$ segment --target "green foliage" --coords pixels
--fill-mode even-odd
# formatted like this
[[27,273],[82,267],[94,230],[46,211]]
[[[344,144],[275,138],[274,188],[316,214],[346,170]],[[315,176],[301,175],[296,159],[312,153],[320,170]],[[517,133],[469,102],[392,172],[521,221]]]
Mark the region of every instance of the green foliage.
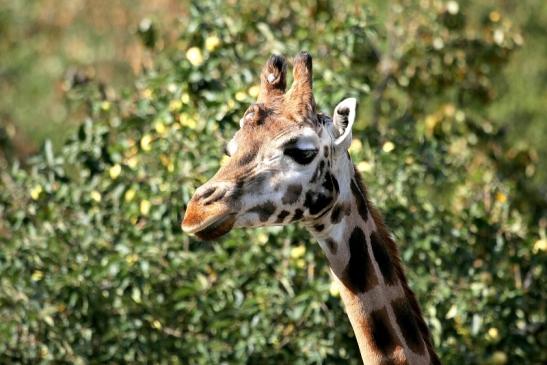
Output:
[[[237,230],[218,242],[204,243],[181,233],[179,226],[183,210],[195,187],[210,177],[219,166],[223,142],[235,132],[241,114],[255,97],[258,70],[272,51],[292,55],[305,48],[315,56],[315,98],[326,112],[342,97],[352,95],[362,101],[351,151],[373,198],[396,235],[412,286],[421,302],[441,358],[448,364],[544,363],[545,357],[546,250],[544,197],[525,181],[537,169],[532,151],[511,149],[504,135],[483,115],[504,67],[521,38],[511,26],[488,22],[473,28],[462,10],[441,5],[396,7],[386,24],[380,24],[368,9],[325,1],[306,4],[271,1],[268,8],[246,0],[232,7],[210,2],[190,7],[190,16],[181,20],[179,41],[168,47],[160,46],[161,24],[144,24],[138,33],[153,53],[154,65],[138,79],[132,90],[110,98],[95,84],[76,86],[67,94],[72,103],[86,106],[87,118],[76,133],[57,154],[48,142],[25,170],[15,165],[2,170],[0,185],[0,362],[67,362],[237,364],[360,364],[356,343],[337,294],[329,290],[328,269],[320,248],[297,226],[256,230]],[[503,31],[503,40],[494,32]]]

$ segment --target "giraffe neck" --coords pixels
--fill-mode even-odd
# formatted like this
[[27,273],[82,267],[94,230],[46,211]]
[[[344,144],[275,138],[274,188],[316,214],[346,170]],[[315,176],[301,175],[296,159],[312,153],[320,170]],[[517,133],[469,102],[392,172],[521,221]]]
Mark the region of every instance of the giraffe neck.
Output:
[[364,364],[439,364],[439,360],[432,348],[429,332],[413,293],[408,287],[396,246],[385,229],[382,219],[368,201],[365,190],[355,169],[351,167],[351,180],[340,184],[340,197],[330,213],[323,217],[308,228],[318,241],[327,256],[334,280],[337,284],[358,343]]

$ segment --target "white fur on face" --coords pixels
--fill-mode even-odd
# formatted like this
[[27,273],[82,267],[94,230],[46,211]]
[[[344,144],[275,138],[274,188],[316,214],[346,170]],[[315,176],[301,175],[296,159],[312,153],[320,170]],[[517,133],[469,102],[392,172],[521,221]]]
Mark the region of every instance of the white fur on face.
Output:
[[[316,128],[296,125],[294,129],[286,129],[271,140],[264,141],[260,148],[261,152],[257,159],[253,168],[246,171],[246,181],[238,201],[237,215],[234,227],[254,227],[286,224],[294,219],[295,214],[298,210],[305,213],[297,220],[309,218],[309,206],[304,204],[308,192],[326,193],[323,186],[324,179],[311,179],[318,170],[318,166],[322,160],[329,160],[324,162],[325,166],[330,166],[330,172],[335,176],[346,176],[338,174],[341,165],[346,167],[344,162],[336,160],[346,158],[345,154],[333,154],[335,137],[331,134],[332,122],[328,122],[321,126],[323,132],[319,134]],[[290,148],[296,148],[302,150],[317,150],[317,156],[310,164],[300,164],[284,152]],[[238,144],[245,143],[238,136],[239,130],[226,146],[227,153],[231,156],[235,156],[238,149]],[[289,187],[301,186],[298,200],[282,203]],[[285,219],[278,219],[281,212],[289,212]],[[325,148],[330,152],[325,159]],[[339,192],[330,192],[337,195]]]
[[[254,176],[245,183],[243,193],[239,199],[240,207],[234,227],[255,227],[282,224],[278,220],[279,212],[287,211],[291,214],[282,222],[287,223],[298,209],[305,211],[303,205],[305,198],[305,194],[309,189],[314,190],[310,183],[320,161],[324,159],[322,147],[331,140],[321,140],[314,129],[309,127],[287,130],[273,140],[260,147],[261,153],[255,167],[249,175]],[[285,149],[290,147],[305,150],[317,150],[317,156],[311,164],[300,164],[284,153]],[[289,186],[302,186],[298,200],[284,205],[283,200]],[[236,136],[226,146],[227,153],[234,156],[237,151],[238,145]],[[261,219],[261,208],[274,211],[267,220]],[[317,189],[321,189],[322,180],[315,182]]]
[[227,152],[229,156],[233,156],[237,150],[237,143],[235,140],[235,138],[232,138],[228,143],[226,147]]

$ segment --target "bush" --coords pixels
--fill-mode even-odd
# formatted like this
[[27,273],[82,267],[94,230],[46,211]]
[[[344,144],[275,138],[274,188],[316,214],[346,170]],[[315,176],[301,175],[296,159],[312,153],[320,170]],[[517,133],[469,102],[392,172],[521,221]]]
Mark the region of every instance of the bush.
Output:
[[180,38],[173,44],[162,44],[159,24],[149,24],[138,31],[153,55],[154,67],[145,71],[132,90],[107,98],[100,84],[74,85],[67,98],[88,115],[75,136],[57,153],[48,142],[25,170],[15,164],[2,170],[0,186],[0,305],[0,362],[70,362],[226,364],[230,363],[269,364],[360,363],[356,342],[336,292],[329,291],[328,268],[320,249],[299,226],[235,231],[219,242],[205,243],[180,233],[179,223],[192,191],[219,167],[223,141],[233,134],[244,110],[256,97],[257,73],[272,51],[292,55],[305,48],[315,56],[315,94],[325,112],[343,97],[351,95],[362,101],[351,152],[374,199],[396,235],[412,287],[421,301],[441,358],[448,364],[477,363],[545,363],[545,252],[545,199],[526,183],[537,167],[532,150],[514,148],[481,110],[496,97],[492,85],[501,78],[501,71],[521,38],[507,23],[484,22],[479,28],[468,26],[465,14],[450,1],[448,5],[396,7],[388,22],[381,25],[369,9],[323,1],[310,5],[273,1],[268,8],[251,2],[230,7],[212,2],[191,7],[189,16],[180,20]]

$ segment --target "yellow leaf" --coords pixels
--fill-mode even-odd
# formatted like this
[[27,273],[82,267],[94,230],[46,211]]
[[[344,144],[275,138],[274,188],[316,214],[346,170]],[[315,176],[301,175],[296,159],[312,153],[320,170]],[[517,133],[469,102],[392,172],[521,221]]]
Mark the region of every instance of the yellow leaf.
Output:
[[248,93],[251,97],[256,98],[258,97],[259,93],[259,86],[255,85],[253,86],[252,86],[248,89]]
[[53,318],[49,315],[45,315],[43,318],[46,323],[50,326],[52,327],[54,326],[54,322]]
[[266,244],[268,241],[268,235],[263,232],[261,232],[257,235],[256,239],[259,244]]
[[163,136],[167,132],[167,128],[166,128],[165,124],[160,121],[156,121],[154,124],[154,127],[156,131],[158,134]]
[[145,199],[140,202],[140,211],[143,216],[147,216],[148,215],[150,211],[151,205],[150,201],[149,201]]
[[120,176],[122,170],[121,165],[117,164],[114,164],[109,170],[109,174],[111,178],[111,179],[115,180],[116,179]]
[[207,50],[211,52],[212,51],[216,49],[220,45],[221,41],[217,36],[210,36],[206,38],[205,42],[205,46]]
[[547,239],[545,238],[543,238],[538,240],[534,243],[533,250],[534,253],[538,253],[540,252],[547,251]]
[[43,277],[44,275],[42,271],[38,270],[37,270],[32,273],[31,278],[32,281],[40,281]]
[[456,121],[461,122],[463,122],[464,121],[466,117],[465,112],[458,110],[457,112],[456,110],[455,117]]
[[501,351],[497,351],[493,353],[491,357],[491,363],[495,365],[503,365],[507,363],[507,354]]
[[395,148],[395,146],[392,142],[388,141],[383,145],[382,150],[387,153],[388,153],[394,150]]
[[169,164],[170,160],[169,156],[168,156],[164,154],[160,155],[160,161],[163,166],[167,166]]
[[497,328],[492,327],[487,331],[488,335],[490,338],[495,340],[496,339],[499,337],[499,332]]
[[174,164],[170,157],[166,155],[162,154],[160,157],[161,164],[165,167],[166,167],[169,172],[173,172],[174,170]]
[[151,89],[147,88],[142,91],[142,95],[143,99],[149,100],[152,99],[153,95],[153,91]]
[[500,192],[497,192],[495,197],[497,202],[504,203],[507,201],[507,197],[504,193]]
[[111,105],[110,102],[107,101],[103,101],[101,104],[101,108],[103,111],[107,111],[110,110]]
[[457,306],[453,304],[447,313],[445,317],[446,319],[450,319],[455,317],[457,314]]
[[102,197],[99,191],[93,190],[90,194],[91,199],[96,202],[99,203],[100,201],[101,203]]
[[169,109],[172,113],[173,112],[180,110],[182,106],[182,100],[171,100],[169,104]]
[[175,93],[178,89],[177,85],[174,83],[169,83],[167,87],[167,90],[171,93]]
[[132,189],[128,189],[124,195],[124,198],[126,202],[128,202],[132,201],[136,194],[136,191]]
[[339,288],[338,284],[334,281],[331,281],[330,285],[329,290],[330,295],[334,297],[338,297],[340,295]]
[[33,200],[37,200],[40,196],[43,190],[41,186],[42,185],[36,185],[30,190],[30,194]]
[[187,93],[183,93],[181,97],[181,102],[184,104],[188,104],[190,101],[190,95]]
[[[49,351],[47,347],[43,345],[40,346],[39,354],[41,358],[44,358],[48,356],[49,355]],[[53,326],[53,324],[50,324],[50,326]],[[51,317],[48,318],[51,319]],[[47,323],[47,320],[46,321]]]
[[135,254],[131,254],[126,257],[126,261],[129,265],[133,265],[134,264],[138,261],[139,257],[139,256]]
[[350,153],[357,153],[361,151],[362,149],[362,142],[358,139],[354,139],[351,144],[349,150]]
[[138,162],[138,158],[137,156],[133,156],[129,158],[126,161],[127,166],[128,166],[132,169],[133,169],[137,166]]
[[181,125],[190,129],[195,129],[197,126],[197,122],[191,117],[185,114],[181,114],[179,118],[179,121]]
[[357,166],[358,171],[363,172],[371,172],[373,169],[373,165],[370,163],[366,161],[362,161],[358,163]]
[[450,103],[446,104],[445,104],[443,108],[444,114],[448,117],[452,117],[455,115],[456,109],[454,105]]
[[235,99],[240,102],[244,101],[246,99],[247,95],[246,93],[242,91],[237,91],[235,95]]
[[300,258],[301,257],[305,255],[306,249],[304,245],[301,245],[291,248],[290,253],[291,258],[296,259]]
[[141,148],[145,151],[150,151],[151,149],[151,145],[152,139],[150,135],[149,134],[145,134],[141,139],[140,144]]
[[196,67],[201,65],[204,61],[203,55],[201,51],[198,47],[192,47],[188,49],[186,53],[186,57],[191,64]]
[[136,287],[134,287],[131,294],[131,298],[137,303],[141,303],[142,301],[142,297],[140,289]]
[[459,5],[457,1],[449,1],[446,6],[449,13],[453,15],[457,14],[459,11]]
[[425,119],[425,128],[428,135],[431,135],[433,132],[435,128],[435,127],[439,121],[439,119],[434,115],[428,115]]
[[495,11],[491,11],[489,15],[489,19],[493,22],[499,22],[501,18],[501,14],[498,11],[494,10]]

